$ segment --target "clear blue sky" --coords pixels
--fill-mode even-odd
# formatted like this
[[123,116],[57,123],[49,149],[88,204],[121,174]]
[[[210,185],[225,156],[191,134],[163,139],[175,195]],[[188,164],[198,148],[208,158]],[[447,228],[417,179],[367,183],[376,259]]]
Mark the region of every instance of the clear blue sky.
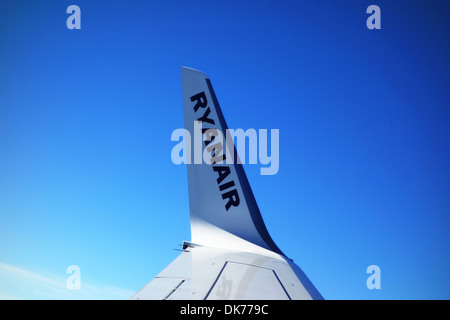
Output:
[[[70,265],[80,266],[83,291],[76,298],[125,298],[141,288],[178,255],[178,244],[190,238],[186,167],[172,164],[169,153],[176,143],[170,140],[172,131],[183,126],[180,66],[190,66],[209,75],[230,128],[280,129],[280,171],[274,176],[260,176],[258,165],[246,165],[246,172],[268,229],[276,244],[303,269],[326,299],[450,299],[450,272],[449,223],[450,205],[450,30],[448,1],[125,1],[25,1],[1,0],[0,5],[0,298],[72,298],[65,288],[66,268]],[[81,30],[66,29],[67,7],[73,3],[81,7]],[[373,3],[381,7],[381,30],[368,30],[366,8]],[[381,290],[368,290],[366,267],[377,264],[381,270]]]

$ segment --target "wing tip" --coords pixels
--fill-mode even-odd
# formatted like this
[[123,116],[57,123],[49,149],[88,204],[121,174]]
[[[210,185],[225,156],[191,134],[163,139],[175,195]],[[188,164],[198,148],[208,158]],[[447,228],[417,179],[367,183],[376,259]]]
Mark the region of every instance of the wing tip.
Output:
[[181,69],[182,73],[195,73],[200,74],[204,77],[209,79],[209,77],[204,73],[196,69],[184,66],[182,66]]

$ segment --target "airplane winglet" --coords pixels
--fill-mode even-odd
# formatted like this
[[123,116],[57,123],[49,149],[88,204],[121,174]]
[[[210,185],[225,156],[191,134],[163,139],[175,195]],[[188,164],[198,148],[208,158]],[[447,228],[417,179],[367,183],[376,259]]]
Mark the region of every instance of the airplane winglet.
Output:
[[[200,151],[191,143],[190,155],[195,151],[207,154],[206,161],[187,163],[191,228],[191,241],[182,241],[183,252],[130,299],[140,299],[187,300],[196,299],[215,300],[261,300],[324,299],[303,271],[291,260],[284,255],[271,238],[263,221],[243,168],[240,163],[223,161],[222,157],[224,148],[234,148],[234,142],[220,140],[219,131],[226,132],[227,126],[209,78],[198,70],[182,67],[183,99],[186,132],[185,140],[190,133],[193,141],[200,142]],[[199,123],[203,128],[196,133]]]
[[[228,127],[220,107],[209,77],[200,71],[182,66],[183,102],[184,106],[185,128],[191,135],[191,154],[202,162],[187,164],[188,172],[189,195],[192,241],[201,244],[206,242],[210,245],[218,245],[218,240],[217,232],[212,238],[210,233],[204,231],[213,226],[241,239],[284,256],[269,234],[263,220],[249,183],[242,165],[236,161],[229,164],[226,160],[225,148],[234,148],[234,155],[238,155],[233,141],[225,141],[226,134]],[[204,163],[203,156],[204,151],[212,156],[211,163]],[[194,130],[201,124],[201,132],[206,134],[199,138],[199,131]],[[195,147],[195,142],[202,144],[200,149]]]

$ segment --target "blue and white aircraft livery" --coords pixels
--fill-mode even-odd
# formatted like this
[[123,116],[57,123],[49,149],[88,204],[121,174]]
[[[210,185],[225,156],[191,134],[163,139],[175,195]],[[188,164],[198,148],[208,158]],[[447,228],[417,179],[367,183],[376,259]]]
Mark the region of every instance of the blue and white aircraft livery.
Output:
[[[228,129],[209,78],[201,72],[190,68],[182,67],[182,79],[185,128],[194,138],[194,126],[202,125],[202,153],[205,150],[210,156],[210,163],[187,163],[191,233],[191,241],[183,241],[183,252],[151,281],[130,298],[132,299],[237,300],[324,299],[300,268],[279,249],[268,233],[243,168],[239,161],[227,162],[225,148],[232,148],[237,155],[232,139],[218,139],[218,132],[225,133]],[[191,150],[194,157],[199,150]]]

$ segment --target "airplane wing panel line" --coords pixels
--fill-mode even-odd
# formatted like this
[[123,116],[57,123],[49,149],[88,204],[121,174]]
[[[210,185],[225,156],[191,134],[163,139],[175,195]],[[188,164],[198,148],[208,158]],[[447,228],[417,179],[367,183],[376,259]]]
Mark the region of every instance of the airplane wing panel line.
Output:
[[221,275],[225,268],[228,263],[228,261],[226,261],[224,265],[220,271],[217,277],[213,283],[211,287],[208,291],[206,295],[203,300],[207,300],[207,299],[210,294],[212,290],[215,286]]
[[[252,298],[257,297],[264,299],[273,299],[292,300],[292,299],[275,270],[261,265],[252,264],[233,261],[226,261],[212,284],[205,297],[204,300],[215,299],[229,299],[231,296],[234,299],[249,299],[248,293],[250,293]],[[267,290],[269,286],[271,290]]]
[[185,279],[181,280],[179,284],[175,286],[171,292],[165,297],[164,296],[163,300],[167,300],[181,285],[185,282]]
[[280,280],[278,276],[275,271],[276,270],[272,270],[272,271],[274,274],[274,275],[278,281],[280,285],[284,291],[284,292],[287,296],[289,300],[293,300],[292,299],[288,293],[282,282]]

